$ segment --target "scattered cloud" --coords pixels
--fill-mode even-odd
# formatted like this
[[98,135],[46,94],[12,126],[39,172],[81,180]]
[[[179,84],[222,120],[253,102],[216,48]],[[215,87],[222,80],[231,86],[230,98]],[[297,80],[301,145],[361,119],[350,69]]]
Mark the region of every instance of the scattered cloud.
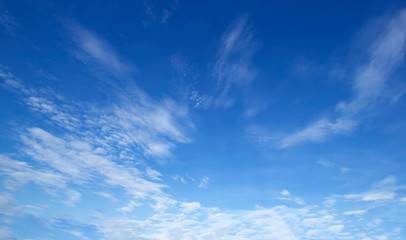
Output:
[[75,206],[75,204],[79,202],[81,198],[81,194],[77,191],[73,190],[68,190],[66,193],[67,198],[64,202],[65,205],[70,206]]
[[161,180],[161,178],[162,174],[159,172],[155,170],[150,168],[151,167],[147,167],[146,170],[146,174],[150,179],[155,180]]
[[124,207],[120,208],[119,210],[123,212],[132,212],[135,207],[139,207],[143,205],[142,204],[133,200],[130,200],[128,204]]
[[184,212],[189,213],[193,211],[195,211],[201,208],[201,206],[199,202],[194,202],[186,203],[188,202],[183,202],[180,204]]
[[326,167],[326,168],[335,166],[335,163],[322,159],[322,160],[317,161],[317,164],[322,165],[320,166]]
[[120,58],[114,49],[104,40],[95,34],[79,25],[77,24],[69,23],[64,26],[69,30],[69,34],[71,38],[74,42],[77,48],[72,51],[73,56],[85,64],[89,64],[90,63],[98,67],[99,70],[103,70],[107,69],[110,73],[117,77],[128,77],[128,76],[134,68],[120,59]]
[[172,177],[175,181],[179,181],[184,184],[186,184],[186,181],[182,176],[176,175]]
[[[168,97],[159,101],[154,100],[138,89],[131,90],[117,94],[117,104],[102,108],[85,103],[69,102],[61,96],[52,91],[42,92],[24,87],[21,81],[12,74],[0,69],[0,77],[4,79],[3,85],[8,89],[21,93],[28,107],[32,110],[43,114],[48,117],[48,122],[53,125],[57,125],[70,131],[83,127],[93,129],[93,133],[86,131],[78,134],[87,141],[92,140],[93,143],[101,144],[97,150],[104,151],[101,149],[112,150],[116,147],[123,149],[122,153],[135,151],[133,149],[135,145],[145,156],[152,156],[162,158],[171,156],[171,150],[175,145],[175,143],[187,143],[192,140],[185,133],[194,127],[190,120],[187,106],[181,105]],[[90,110],[87,113],[79,110],[84,107]]]
[[103,192],[94,192],[94,194],[96,194],[105,198],[110,199],[113,201],[115,201],[115,202],[119,200],[115,198],[111,193]]
[[278,206],[271,208],[264,208],[259,206],[254,210],[249,211],[245,210],[231,211],[223,210],[216,208],[208,208],[201,206],[199,202],[184,203],[180,203],[180,208],[170,213],[159,213],[145,220],[136,220],[121,218],[109,219],[99,225],[99,229],[104,233],[106,238],[135,239],[235,239],[247,240],[250,239],[256,240],[269,239],[288,240],[311,239],[354,239],[357,235],[362,234],[369,237],[369,234],[361,232],[357,229],[345,226],[344,220],[338,218],[335,214],[306,207],[296,209],[283,206]]
[[16,204],[16,200],[14,198],[11,194],[6,192],[2,192],[1,194],[0,192],[0,214],[6,216],[10,217],[15,216],[19,216],[23,215],[23,209],[19,206]]
[[329,161],[322,159],[316,162],[316,163],[323,167],[328,168],[339,169],[341,173],[343,173],[344,174],[349,172],[350,170],[349,168],[345,167],[341,167],[337,164],[334,162]]
[[201,181],[199,185],[199,188],[207,188],[208,185],[210,180],[209,177],[205,176],[201,178]]
[[247,16],[242,16],[233,23],[231,25],[223,35],[219,47],[215,64],[213,69],[213,73],[217,81],[217,86],[220,91],[220,94],[216,101],[216,106],[227,107],[233,105],[233,99],[227,95],[233,85],[241,87],[247,85],[254,79],[257,74],[257,70],[251,64],[254,53],[259,49],[259,44],[254,39],[253,31],[247,24]]
[[367,211],[365,210],[355,210],[351,211],[347,211],[342,214],[344,215],[361,215],[365,213]]
[[[98,190],[120,190],[129,198],[125,205],[116,209],[123,214],[112,217],[99,216],[96,221],[88,223],[104,234],[106,239],[262,239],[294,240],[305,239],[390,239],[380,228],[371,232],[364,232],[351,222],[346,222],[346,216],[366,214],[367,210],[352,210],[338,214],[337,210],[308,205],[299,197],[295,197],[285,189],[280,194],[285,199],[298,203],[299,207],[276,206],[267,208],[259,206],[254,210],[208,208],[198,202],[178,201],[164,191],[168,186],[163,183],[162,174],[148,166],[145,160],[169,157],[176,144],[191,142],[187,131],[192,128],[187,107],[169,98],[154,100],[138,89],[120,92],[116,104],[102,107],[86,103],[72,102],[51,91],[45,92],[28,88],[10,72],[0,67],[0,76],[4,81],[3,86],[22,95],[27,108],[44,116],[49,124],[48,129],[36,125],[20,129],[20,153],[14,155],[0,154],[0,174],[4,177],[6,189],[14,189],[24,184],[33,183],[49,189],[57,189],[65,199],[62,203],[68,206],[79,204],[83,195],[77,189],[88,188],[93,193],[118,202],[116,195]],[[245,18],[239,18],[224,35],[214,70],[221,93],[217,103],[225,107],[232,103],[228,96],[231,86],[245,86],[255,77],[256,71],[251,67],[252,56],[257,46]],[[368,108],[382,93],[377,93],[360,83],[356,83],[354,100],[338,105],[339,118],[333,120],[323,119],[283,140],[280,147],[289,147],[308,140],[321,141],[333,133],[351,132],[359,123],[358,113]],[[75,25],[68,27],[77,46],[76,56],[86,64],[90,61],[95,65],[106,69],[116,76],[127,76],[130,68],[106,42],[89,31]],[[406,186],[397,186],[397,178],[390,176],[372,185],[371,190],[359,193],[336,195],[331,198],[330,207],[339,201],[358,202],[384,202],[392,200],[406,201],[401,192]],[[378,68],[384,76],[397,62],[395,54],[400,48],[399,39],[404,39],[403,30],[397,29],[399,36],[377,41],[372,59],[386,57],[385,64],[371,61],[364,68]],[[11,194],[1,193],[0,198],[0,214],[10,217],[20,216],[22,211]],[[144,218],[139,217],[135,219],[130,217],[135,207],[150,206],[153,212]],[[0,227],[0,239],[12,238],[12,231],[7,227]],[[196,91],[193,99],[196,109],[207,101]],[[198,184],[198,188],[207,188],[211,178],[203,176]],[[195,181],[193,177],[174,175],[173,179],[180,182]],[[80,238],[87,238],[83,232],[75,229],[64,232]],[[335,167],[335,163],[323,160],[316,162],[324,167]],[[48,225],[56,228],[62,225],[57,218]],[[171,14],[164,11],[161,23],[166,23]],[[393,51],[392,46],[379,47],[382,42],[398,45]],[[368,104],[361,104],[360,98],[367,99]],[[362,72],[355,82],[364,78]],[[391,236],[399,236],[398,231]],[[388,55],[380,52],[393,52]],[[345,173],[346,168],[340,168]],[[359,72],[369,71],[364,69]]]
[[288,190],[284,189],[280,194],[283,196],[277,198],[277,199],[289,201],[292,201],[297,204],[301,205],[305,205],[305,202],[301,199],[303,198],[292,196],[292,195]]
[[326,119],[321,119],[313,124],[298,132],[288,136],[284,138],[280,141],[279,148],[285,148],[307,141],[314,141],[318,142],[323,140],[332,133],[336,133],[340,134],[347,133],[353,130],[357,123],[352,120],[344,119],[337,119],[333,122]]
[[184,99],[190,105],[195,109],[206,109],[211,106],[213,101],[213,97],[208,94],[202,94],[199,90],[199,83],[198,79],[199,75],[192,64],[181,54],[173,54],[170,59],[171,66],[176,74],[176,81],[179,86],[178,92]]
[[67,186],[66,179],[63,175],[49,169],[35,170],[31,165],[26,162],[14,160],[7,157],[8,156],[0,155],[0,174],[5,176],[4,183],[4,187],[10,189],[14,189],[19,186],[30,182],[46,187],[64,188]]
[[160,22],[162,24],[167,24],[169,19],[178,8],[179,2],[179,0],[174,0],[171,5],[170,8],[166,9],[163,10],[162,15]]
[[12,36],[15,34],[15,31],[19,25],[16,21],[14,17],[7,9],[0,5],[0,25],[5,31],[7,33]]
[[351,169],[350,168],[342,167],[340,169],[342,173],[346,173],[350,171]]
[[17,239],[14,236],[14,234],[10,228],[5,226],[0,226],[0,239],[8,239],[12,240],[13,239]]
[[[24,151],[29,156],[36,161],[48,165],[53,169],[61,173],[72,183],[82,185],[89,181],[93,182],[97,178],[102,178],[105,184],[114,187],[121,187],[135,199],[149,199],[154,201],[158,204],[163,205],[166,200],[169,205],[173,201],[161,189],[167,186],[144,179],[141,172],[136,168],[123,165],[115,162],[110,157],[96,154],[92,150],[97,147],[85,144],[73,136],[67,136],[68,139],[59,138],[39,128],[28,129],[28,134],[22,137],[25,145]],[[77,200],[79,195],[72,191],[72,201]]]
[[406,186],[396,184],[397,180],[394,176],[389,176],[379,181],[375,182],[372,186],[370,190],[364,192],[358,193],[353,193],[334,196],[338,199],[352,200],[364,202],[376,202],[389,201],[394,200],[399,198],[400,193],[406,190]]
[[[38,112],[47,117],[49,124],[65,130],[64,134],[57,136],[41,128],[33,127],[21,130],[22,153],[31,158],[33,163],[45,166],[42,170],[35,170],[29,163],[11,159],[3,155],[0,156],[1,174],[6,176],[8,186],[18,186],[32,181],[47,188],[66,189],[68,184],[81,185],[91,182],[106,184],[111,187],[118,187],[124,189],[134,200],[140,200],[149,205],[156,211],[160,211],[176,203],[171,197],[162,190],[166,185],[154,182],[159,180],[161,174],[140,162],[143,171],[132,164],[125,163],[126,159],[137,162],[135,156],[142,157],[153,157],[157,159],[170,156],[170,152],[176,143],[186,143],[190,141],[182,129],[193,127],[188,119],[187,109],[178,105],[171,98],[156,102],[138,90],[129,100],[122,95],[118,105],[101,108],[85,103],[70,102],[51,91],[43,92],[27,88],[12,73],[1,71],[1,76],[4,80],[3,85],[8,89],[18,92],[25,99],[24,103],[33,111]],[[67,190],[68,199],[64,204],[73,205],[80,200],[80,192]],[[81,111],[84,104],[89,111]]]
[[342,101],[336,105],[336,112],[339,116],[334,119],[321,119],[300,130],[281,139],[279,145],[280,148],[285,148],[309,141],[321,141],[334,134],[344,134],[353,131],[359,125],[363,118],[365,113],[369,112],[375,105],[387,97],[390,92],[386,86],[391,77],[391,73],[399,66],[403,59],[406,45],[406,10],[402,10],[399,14],[392,18],[388,23],[385,29],[382,29],[382,33],[370,47],[370,53],[364,64],[358,68],[355,74],[353,84],[353,98],[349,101]]
[[152,2],[148,0],[144,0],[143,2],[144,12],[144,18],[142,22],[145,28],[146,28],[157,22],[161,24],[168,24],[170,18],[178,9],[179,4],[179,0],[174,0],[170,2],[170,5],[165,8],[161,9],[163,10],[157,8]]
[[348,194],[343,196],[347,199],[355,199],[363,201],[373,201],[384,200],[388,200],[392,199],[396,197],[396,193],[391,191],[369,191],[371,192],[367,192],[358,194]]
[[285,189],[285,191],[284,189],[281,193],[281,195],[285,196],[289,196],[290,195],[289,191]]

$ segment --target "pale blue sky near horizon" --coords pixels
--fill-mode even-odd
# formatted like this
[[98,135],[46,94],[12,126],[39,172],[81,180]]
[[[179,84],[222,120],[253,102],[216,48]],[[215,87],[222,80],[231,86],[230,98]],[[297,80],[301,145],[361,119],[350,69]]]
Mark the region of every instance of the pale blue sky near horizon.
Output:
[[406,7],[403,1],[216,1],[60,1],[0,0],[0,182],[0,239],[259,239],[297,240],[322,239],[400,240],[406,238],[406,146],[406,70],[405,61],[406,39]]

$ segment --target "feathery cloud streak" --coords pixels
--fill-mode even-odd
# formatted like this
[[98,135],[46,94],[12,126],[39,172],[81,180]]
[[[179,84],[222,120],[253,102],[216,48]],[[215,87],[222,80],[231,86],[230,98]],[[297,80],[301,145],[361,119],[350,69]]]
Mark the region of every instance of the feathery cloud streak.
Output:
[[97,69],[106,69],[112,74],[117,77],[127,77],[128,75],[134,67],[130,67],[127,63],[120,59],[118,55],[114,49],[110,47],[108,43],[95,34],[88,30],[77,24],[68,23],[64,25],[69,31],[69,35],[76,45],[77,49],[72,52],[73,56],[85,64],[91,63],[100,67]]
[[[108,186],[122,188],[135,199],[152,201],[151,206],[157,210],[162,209],[176,202],[161,190],[167,185],[154,182],[159,180],[160,173],[146,166],[144,171],[124,163],[128,160],[141,164],[146,157],[165,157],[170,155],[170,150],[176,142],[188,142],[187,138],[179,127],[181,121],[187,124],[187,112],[171,100],[165,100],[160,103],[155,103],[143,94],[138,103],[134,103],[124,99],[121,104],[103,109],[85,104],[88,111],[84,112],[82,103],[70,102],[52,92],[45,93],[25,87],[21,81],[12,74],[2,70],[0,75],[4,79],[3,86],[21,94],[28,108],[45,115],[49,124],[64,129],[65,134],[58,136],[35,126],[21,131],[21,140],[24,145],[22,149],[24,154],[43,166],[42,170],[36,170],[29,162],[14,160],[2,155],[0,156],[1,174],[7,176],[8,187],[12,188],[30,182],[44,186],[65,190],[68,184],[82,185],[86,182],[93,182],[97,178],[101,177]],[[70,198],[66,203],[71,205],[80,200],[80,193],[71,191]]]
[[217,80],[217,86],[221,93],[216,102],[216,105],[224,107],[228,107],[233,104],[233,100],[228,95],[230,88],[234,85],[241,87],[251,82],[256,77],[257,71],[251,64],[254,53],[259,49],[258,43],[254,39],[253,31],[247,24],[247,17],[243,16],[235,21],[222,36],[220,45],[217,53],[217,57],[213,72]]
[[390,80],[391,74],[401,62],[404,56],[406,44],[406,10],[402,10],[398,15],[391,19],[382,33],[372,45],[370,51],[369,57],[365,64],[358,68],[354,77],[353,88],[354,95],[352,100],[338,103],[336,107],[338,118],[331,120],[323,118],[305,128],[282,139],[279,144],[279,148],[284,148],[308,141],[320,141],[333,134],[340,134],[352,131],[362,120],[362,114],[367,112],[372,109],[375,104],[387,97],[388,92],[386,88],[386,83]]

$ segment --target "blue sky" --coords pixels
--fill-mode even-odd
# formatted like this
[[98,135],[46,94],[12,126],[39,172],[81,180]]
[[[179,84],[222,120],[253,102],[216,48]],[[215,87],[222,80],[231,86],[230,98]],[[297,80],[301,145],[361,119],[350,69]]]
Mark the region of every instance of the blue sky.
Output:
[[378,240],[406,239],[406,163],[406,100],[405,95],[406,7],[403,1],[244,1],[54,1],[2,0],[0,4],[0,200],[0,239],[261,239],[272,240],[345,239]]

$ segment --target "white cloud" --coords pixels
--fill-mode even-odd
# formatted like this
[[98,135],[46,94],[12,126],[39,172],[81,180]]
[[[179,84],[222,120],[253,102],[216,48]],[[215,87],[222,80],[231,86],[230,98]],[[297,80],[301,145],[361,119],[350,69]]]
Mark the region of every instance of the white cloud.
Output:
[[229,90],[233,85],[240,86],[240,87],[246,85],[252,81],[258,73],[251,65],[253,55],[259,48],[258,43],[254,42],[252,29],[247,26],[247,17],[241,17],[235,21],[222,36],[220,46],[218,50],[217,57],[213,72],[217,80],[217,85],[221,92],[216,102],[216,105],[224,107],[228,107],[233,104],[233,100],[228,95]]
[[0,214],[3,215],[10,217],[23,215],[23,211],[21,207],[17,205],[15,200],[13,196],[9,193],[2,192],[1,194],[0,192]]
[[396,177],[393,176],[389,176],[385,178],[373,184],[375,185],[372,186],[377,187],[384,187],[389,185],[393,185],[396,184],[397,180]]
[[178,8],[179,0],[174,0],[170,8],[166,9],[163,10],[161,19],[160,23],[163,24],[167,24],[169,19],[177,9]]
[[390,74],[401,62],[404,56],[406,41],[406,10],[402,10],[398,15],[391,19],[386,28],[382,30],[382,33],[371,46],[370,54],[364,65],[360,66],[354,77],[353,86],[353,99],[349,101],[343,101],[337,104],[336,109],[338,117],[334,119],[321,119],[300,130],[281,139],[279,145],[280,148],[284,148],[310,141],[321,141],[331,135],[347,133],[353,130],[359,123],[364,118],[363,114],[371,110],[375,104],[386,97],[389,93],[386,87],[387,82],[390,80]]
[[[80,132],[79,134],[85,141],[89,141],[95,144],[101,144],[98,149],[112,151],[112,147],[117,147],[132,152],[135,146],[141,149],[138,154],[142,153],[147,156],[160,157],[167,157],[171,155],[171,151],[176,143],[186,143],[192,141],[185,133],[194,127],[189,118],[189,114],[187,106],[181,105],[168,97],[159,101],[153,100],[140,90],[136,88],[116,94],[116,104],[102,108],[86,103],[82,103],[72,102],[65,99],[51,90],[42,92],[27,88],[12,74],[0,68],[0,77],[4,79],[4,84],[9,90],[18,91],[23,97],[27,105],[31,110],[39,112],[47,117],[46,121],[51,124],[73,131],[79,128],[87,128],[92,129],[92,132]],[[87,112],[80,111],[84,108],[89,109]]]
[[350,168],[342,167],[340,169],[342,173],[346,173],[350,171]]
[[377,202],[390,201],[396,199],[406,188],[406,186],[400,185],[396,185],[397,180],[394,176],[389,176],[385,178],[372,184],[371,189],[367,191],[359,193],[355,193],[340,195],[335,196],[335,200],[342,198],[347,200],[351,200],[369,202]]
[[371,192],[367,192],[359,194],[350,194],[344,195],[345,198],[350,199],[356,199],[364,201],[373,201],[384,200],[388,200],[392,199],[396,197],[396,193],[391,191],[369,191]]
[[329,161],[322,159],[316,162],[316,163],[326,168],[330,168],[339,169],[341,173],[343,173],[344,174],[349,172],[350,170],[349,168],[345,167],[341,167],[337,164],[334,162]]
[[0,78],[1,78],[5,81],[0,85],[3,87],[8,90],[13,91],[21,92],[28,95],[31,94],[35,94],[29,90],[25,88],[21,80],[16,77],[5,67],[1,65],[0,66]]
[[135,239],[207,239],[278,240],[321,239],[332,240],[356,235],[348,232],[343,232],[344,228],[344,223],[333,215],[315,210],[314,212],[307,208],[297,209],[280,206],[269,208],[257,208],[256,210],[248,211],[237,210],[233,211],[222,211],[219,209],[202,207],[198,202],[192,203],[181,203],[179,210],[172,210],[171,213],[158,213],[145,220],[119,219],[109,219],[99,225],[100,230],[104,233],[106,238]]
[[347,211],[342,214],[344,215],[361,215],[365,213],[367,211],[365,210],[355,210],[351,211]]
[[155,170],[150,168],[151,167],[147,167],[146,170],[146,174],[150,179],[155,180],[161,180],[161,178],[162,174],[159,172]]
[[[66,187],[67,183],[82,185],[89,181],[94,181],[94,179],[101,179],[106,184],[113,187],[122,187],[133,199],[151,200],[155,209],[162,209],[175,203],[167,194],[162,191],[165,185],[146,180],[138,169],[118,164],[104,156],[98,155],[91,151],[96,147],[80,144],[78,136],[70,135],[65,139],[57,137],[39,128],[31,128],[22,138],[25,145],[24,150],[28,156],[30,156],[39,163],[45,165],[54,170],[45,173],[32,170],[26,163],[10,160],[2,155],[1,160],[7,166],[10,162],[12,167],[2,168],[2,171],[15,179],[24,183],[28,181],[32,181],[38,184],[62,188]],[[73,190],[67,190],[68,199],[65,204],[72,205],[80,200],[80,193]]]
[[201,178],[201,181],[199,185],[199,188],[207,188],[208,184],[210,180],[210,178],[206,176],[205,176]]
[[65,205],[70,206],[75,206],[75,204],[79,202],[81,198],[81,194],[77,191],[73,190],[69,190],[65,193],[67,197],[67,198],[64,202]]
[[329,231],[332,233],[338,234],[338,233],[342,232],[342,231],[344,227],[343,225],[333,225],[329,227],[328,230]]
[[325,160],[322,159],[322,160],[317,161],[317,165],[318,164],[322,166],[327,168],[328,167],[332,167],[336,165],[334,164],[336,163]]
[[316,122],[302,130],[298,132],[288,136],[282,139],[279,146],[281,148],[286,148],[299,143],[307,141],[314,141],[316,142],[324,140],[326,137],[332,133],[336,133],[340,134],[345,133],[352,131],[355,126],[356,126],[356,122],[352,121],[353,120],[339,118],[332,122],[326,119],[322,119]]
[[285,189],[285,191],[284,189],[281,193],[281,195],[285,196],[289,196],[290,195],[289,191]]
[[184,184],[186,184],[186,181],[185,180],[182,176],[176,175],[172,177],[175,181],[179,181]]
[[64,176],[51,170],[36,170],[31,166],[28,163],[11,159],[3,155],[0,155],[0,174],[6,176],[4,186],[7,188],[12,189],[24,184],[31,182],[40,185],[47,187],[65,188],[67,184]]
[[170,17],[177,11],[179,3],[179,0],[167,1],[165,3],[170,5],[163,8],[159,9],[160,6],[156,5],[152,1],[146,0],[147,1],[143,1],[144,13],[144,18],[142,22],[145,28],[149,27],[150,26],[155,23],[166,24],[168,24]]
[[201,208],[201,206],[199,202],[183,202],[180,204],[182,208],[182,212],[183,211],[187,213],[189,213],[193,211],[197,210]]
[[107,42],[103,40],[94,33],[84,28],[77,24],[65,24],[65,25],[69,31],[71,39],[77,44],[78,49],[73,52],[74,57],[86,64],[91,63],[95,65],[101,67],[98,69],[107,69],[111,73],[116,76],[120,77],[127,76],[131,71],[132,67],[131,67],[119,58],[117,53],[111,48]]
[[12,37],[15,33],[16,28],[19,26],[15,19],[8,10],[1,6],[0,7],[0,26],[4,29],[6,33],[10,34]]
[[[186,143],[190,141],[186,134],[187,130],[193,128],[193,124],[189,121],[188,110],[186,106],[181,105],[169,98],[162,99],[158,101],[152,99],[136,87],[129,88],[116,94],[115,104],[110,106],[98,107],[85,103],[69,101],[51,90],[41,91],[25,87],[22,82],[1,66],[0,76],[4,81],[2,85],[11,90],[19,93],[28,107],[33,111],[43,114],[48,124],[64,130],[64,134],[57,136],[41,128],[33,127],[26,130],[21,130],[22,153],[44,167],[41,171],[35,170],[27,163],[2,157],[0,162],[5,166],[1,169],[2,174],[7,175],[11,182],[22,184],[32,182],[48,187],[62,189],[66,188],[67,184],[82,185],[89,181],[94,181],[105,186],[122,188],[133,200],[148,203],[155,211],[163,211],[177,202],[162,190],[166,185],[153,182],[160,179],[161,174],[145,165],[142,159],[152,157],[157,160],[170,156],[173,148],[178,143]],[[94,34],[76,25],[69,25],[72,36],[83,56],[92,60],[93,64],[107,69],[117,76],[121,74],[126,74],[127,66],[107,43],[99,38]],[[66,204],[72,205],[80,199],[80,194],[71,190]],[[134,163],[139,163],[141,167],[145,167],[144,171],[134,167]]]
[[[41,95],[24,87],[16,81],[9,81],[8,84],[26,95],[27,105],[34,110],[48,116],[56,116],[49,118],[51,122],[66,131],[62,134],[36,127],[21,131],[22,147],[22,155],[42,168],[34,170],[28,162],[12,160],[4,156],[0,158],[2,174],[23,182],[32,182],[42,185],[50,184],[56,188],[65,188],[68,196],[68,204],[74,204],[82,198],[78,191],[67,189],[67,185],[85,185],[88,181],[104,188],[119,188],[131,197],[127,205],[120,209],[127,214],[141,204],[151,206],[155,211],[151,217],[140,220],[125,218],[102,218],[91,224],[104,233],[107,239],[265,239],[269,240],[330,239],[350,238],[350,234],[344,232],[344,223],[334,214],[324,211],[314,211],[311,207],[291,208],[281,206],[270,208],[259,208],[253,211],[239,210],[224,210],[203,207],[199,202],[178,202],[165,192],[166,185],[159,182],[162,174],[135,160],[140,156],[168,156],[175,143],[185,143],[189,141],[183,125],[189,125],[187,108],[180,106],[172,100],[153,101],[139,90],[129,98],[125,98],[117,105],[103,109],[87,105],[85,114],[80,110],[84,107],[61,99],[64,104],[57,104],[55,99],[48,95]],[[84,50],[103,66],[103,54],[98,54],[98,50]],[[206,188],[210,179],[206,176],[201,179],[199,187]],[[381,185],[394,184],[390,178],[381,182]],[[340,129],[340,125],[328,124],[330,129]],[[70,231],[73,235],[82,236],[81,231]],[[109,194],[99,193],[106,198],[114,197]],[[227,38],[231,45],[235,45],[234,40]],[[285,189],[281,195],[291,195]],[[304,204],[297,196],[294,201]],[[234,30],[238,36],[244,33]],[[10,212],[9,204],[5,204]],[[184,182],[183,177],[177,178]],[[357,195],[356,199],[364,198]]]
[[113,201],[118,201],[111,193],[101,192],[94,192],[94,194],[96,194],[105,198],[110,199]]
[[10,228],[5,226],[0,226],[0,239],[9,239],[7,240],[17,239],[14,236],[14,234]]
[[133,200],[130,200],[128,204],[124,207],[120,208],[119,210],[123,212],[129,212],[134,211],[132,210],[136,207],[142,206],[142,204]]
[[199,74],[195,69],[193,65],[189,63],[187,59],[182,55],[178,54],[174,54],[170,59],[171,66],[176,74],[176,78],[179,83],[179,89],[176,91],[185,99],[183,100],[187,102],[195,109],[201,109],[199,108],[207,109],[212,103],[213,97],[206,94],[202,94],[198,89],[198,81],[197,81]]

